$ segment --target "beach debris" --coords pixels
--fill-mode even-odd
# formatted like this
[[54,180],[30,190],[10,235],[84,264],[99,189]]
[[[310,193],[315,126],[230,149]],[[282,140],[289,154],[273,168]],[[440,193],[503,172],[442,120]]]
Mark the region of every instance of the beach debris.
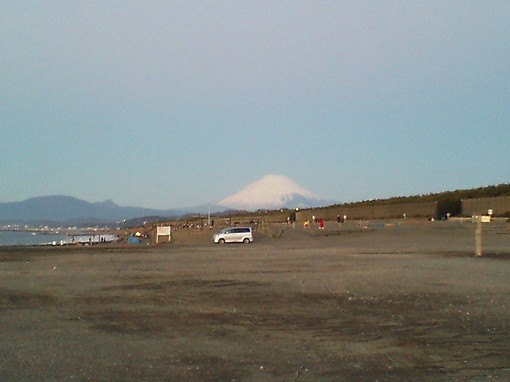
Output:
[[302,370],[304,370],[304,366],[302,365],[300,365],[300,366],[296,372],[295,378],[293,380],[294,382],[298,380],[297,379],[300,377],[301,371]]

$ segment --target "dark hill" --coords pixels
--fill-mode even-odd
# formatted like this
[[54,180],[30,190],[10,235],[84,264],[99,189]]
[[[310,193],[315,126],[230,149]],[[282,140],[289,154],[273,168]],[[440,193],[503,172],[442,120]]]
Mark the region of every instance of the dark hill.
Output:
[[89,223],[96,225],[100,223],[103,224],[126,220],[146,216],[156,215],[165,216],[175,216],[177,212],[170,210],[158,210],[134,207],[122,207],[117,205],[111,201],[107,201],[98,203],[90,203],[73,197],[56,195],[56,196],[37,197],[18,202],[0,203],[0,223],[5,224],[32,224],[37,222],[54,223],[65,223],[69,225],[83,225]]

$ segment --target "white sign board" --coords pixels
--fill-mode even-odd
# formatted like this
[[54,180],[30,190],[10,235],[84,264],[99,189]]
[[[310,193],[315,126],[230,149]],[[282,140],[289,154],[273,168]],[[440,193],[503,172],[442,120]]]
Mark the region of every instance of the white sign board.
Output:
[[491,216],[483,215],[473,215],[472,218],[472,222],[475,223],[478,221],[479,221],[482,223],[490,223],[492,219]]
[[164,226],[160,227],[157,227],[157,234],[158,236],[162,235],[171,235],[171,227],[169,226]]
[[170,242],[171,238],[171,227],[169,226],[158,226],[157,229],[156,239],[156,243],[160,242],[159,241],[159,237],[162,236],[168,236],[168,239]]

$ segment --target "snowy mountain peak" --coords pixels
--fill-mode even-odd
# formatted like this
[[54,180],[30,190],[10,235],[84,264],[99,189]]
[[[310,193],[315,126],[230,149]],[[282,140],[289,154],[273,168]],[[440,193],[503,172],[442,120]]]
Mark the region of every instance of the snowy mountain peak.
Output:
[[307,207],[319,205],[321,200],[311,192],[302,187],[292,180],[284,176],[270,174],[247,186],[239,192],[220,201],[217,204],[224,207],[235,209],[253,210],[262,209],[273,209],[284,208]]

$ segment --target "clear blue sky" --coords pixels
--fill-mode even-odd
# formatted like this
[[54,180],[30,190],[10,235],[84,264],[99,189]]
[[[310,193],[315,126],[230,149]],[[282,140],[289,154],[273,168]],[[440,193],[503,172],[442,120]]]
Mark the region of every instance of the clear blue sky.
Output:
[[110,199],[121,205],[166,208],[193,206],[220,200],[267,174],[283,174],[323,198],[344,202],[401,195],[410,195],[510,182],[510,2],[506,1],[230,1],[58,1],[31,1],[3,0],[0,9],[0,202],[20,201],[30,197],[59,194],[73,196],[92,202]]

